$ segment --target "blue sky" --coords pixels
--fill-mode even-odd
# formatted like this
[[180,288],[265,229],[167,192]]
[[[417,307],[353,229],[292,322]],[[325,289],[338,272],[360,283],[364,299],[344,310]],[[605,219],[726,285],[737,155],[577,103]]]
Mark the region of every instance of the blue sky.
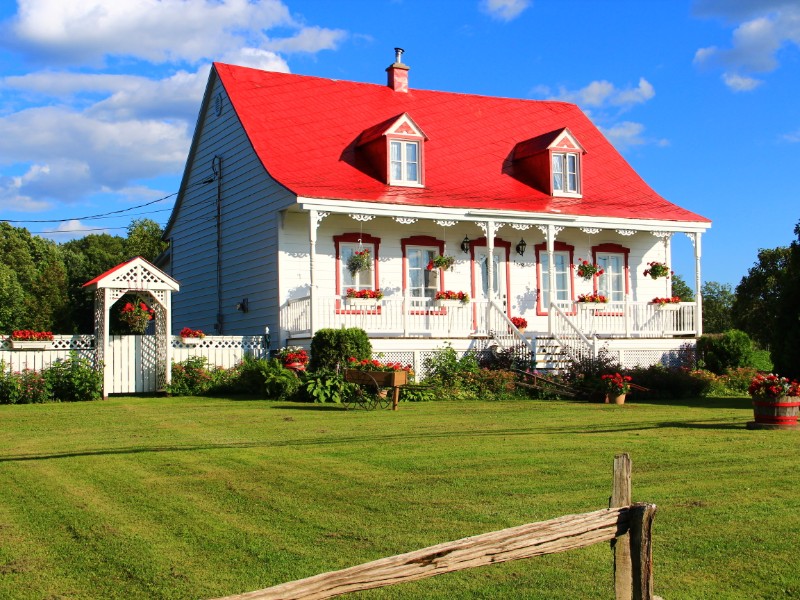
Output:
[[[411,87],[517,98],[569,100],[582,107],[649,184],[665,198],[712,219],[713,227],[703,238],[703,279],[736,284],[755,261],[758,249],[789,244],[800,215],[800,2],[793,0],[341,0],[0,0],[0,218],[60,241],[99,230],[121,235],[132,218],[150,217],[164,225],[175,197],[157,201],[177,191],[211,60],[302,74],[383,84],[396,45],[405,48]],[[673,237],[674,269],[688,280],[693,278],[693,252],[686,235]],[[85,218],[122,210],[111,217]]]

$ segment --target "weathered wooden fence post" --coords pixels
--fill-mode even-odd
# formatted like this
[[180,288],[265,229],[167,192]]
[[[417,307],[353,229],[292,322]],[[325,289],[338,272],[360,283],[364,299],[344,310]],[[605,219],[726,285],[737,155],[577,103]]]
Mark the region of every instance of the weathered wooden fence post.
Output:
[[[615,594],[616,600],[632,600],[632,567],[630,547],[630,534],[626,532],[611,542],[614,559],[614,572]],[[612,492],[609,508],[628,506],[632,503],[631,494],[631,471],[632,467],[630,457],[627,453],[615,455],[613,466],[613,477]]]
[[653,600],[652,529],[652,525],[657,506],[650,504],[632,504],[631,483],[632,464],[628,453],[615,455],[614,464],[613,485],[610,508],[630,506],[628,532],[618,536],[611,542],[614,555],[615,600]]

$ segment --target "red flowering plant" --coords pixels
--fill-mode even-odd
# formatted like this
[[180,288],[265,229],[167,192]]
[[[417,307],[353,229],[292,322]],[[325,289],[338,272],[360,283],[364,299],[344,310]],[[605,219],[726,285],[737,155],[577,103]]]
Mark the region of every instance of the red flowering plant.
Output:
[[577,275],[585,280],[591,280],[595,276],[599,276],[604,274],[604,270],[599,265],[591,263],[587,260],[581,259],[579,257],[577,267]]
[[122,308],[120,312],[120,317],[122,321],[126,323],[132,332],[139,334],[144,334],[147,328],[149,321],[153,319],[155,315],[155,310],[151,308],[143,301],[138,300],[134,302],[127,302]]
[[753,399],[758,400],[777,401],[787,396],[800,396],[800,384],[796,381],[791,381],[787,378],[774,374],[758,374],[752,379],[747,391]]
[[649,301],[653,304],[665,305],[666,304],[677,304],[681,302],[681,298],[678,296],[671,297],[656,297]]
[[434,300],[459,300],[462,304],[466,304],[470,302],[470,298],[469,294],[460,291],[458,292],[449,290],[445,291],[440,291],[435,293]]
[[360,360],[354,357],[349,357],[348,360],[347,368],[351,369],[369,371],[383,371],[387,372],[396,371],[405,371],[413,375],[412,365],[409,364],[405,365],[399,362],[383,362],[373,359],[362,359]]
[[370,269],[372,264],[372,260],[370,252],[367,248],[360,251],[356,251],[348,258],[347,267],[352,276],[361,271],[365,271]]
[[455,258],[451,256],[441,255],[437,255],[429,262],[426,268],[429,272],[435,269],[451,270],[455,261]]
[[16,341],[53,341],[54,337],[53,333],[48,331],[18,330],[12,332],[10,339]]
[[201,338],[201,339],[205,337],[205,333],[201,330],[194,330],[188,327],[184,327],[180,332],[180,337],[185,338]]
[[296,346],[288,346],[277,351],[277,357],[286,365],[298,363],[305,365],[309,362],[309,355],[303,348]]
[[577,302],[582,303],[607,303],[608,301],[607,296],[599,294],[582,294],[578,296]]
[[607,393],[617,396],[628,393],[631,389],[630,384],[632,380],[631,376],[621,374],[617,372],[612,374],[605,374],[601,376],[601,383]]
[[651,262],[647,264],[649,268],[644,270],[643,274],[652,278],[652,279],[667,278],[674,273],[670,270],[666,263],[658,262]]
[[525,319],[521,317],[511,317],[511,322],[517,329],[521,329],[526,328],[528,324],[526,319]]
[[380,289],[370,290],[368,289],[356,290],[353,288],[348,288],[346,291],[346,298],[367,299],[374,299],[379,300],[383,298],[384,294]]

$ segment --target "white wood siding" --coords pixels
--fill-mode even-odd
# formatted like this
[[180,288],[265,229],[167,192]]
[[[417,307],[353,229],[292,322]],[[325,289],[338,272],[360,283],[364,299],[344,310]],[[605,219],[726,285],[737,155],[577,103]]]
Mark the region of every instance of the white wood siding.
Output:
[[[254,151],[218,80],[211,87],[209,104],[198,123],[196,148],[189,160],[185,194],[171,230],[172,248],[172,276],[181,284],[181,291],[173,296],[173,333],[185,326],[202,329],[209,334],[214,334],[218,308],[217,290],[216,219],[217,182],[202,184],[203,180],[213,175],[212,162],[215,156],[221,157],[221,224],[222,238],[221,265],[223,334],[261,334],[266,326],[277,332],[279,306],[277,278],[278,211],[292,205],[296,199],[267,174]],[[222,115],[216,114],[213,100],[219,92],[223,97]],[[236,311],[236,304],[245,298],[249,301],[249,313]]]

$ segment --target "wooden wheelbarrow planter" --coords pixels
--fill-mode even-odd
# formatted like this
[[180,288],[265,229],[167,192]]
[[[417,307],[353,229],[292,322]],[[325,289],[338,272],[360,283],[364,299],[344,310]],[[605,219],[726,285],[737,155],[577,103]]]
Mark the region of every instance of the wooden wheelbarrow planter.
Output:
[[378,371],[351,369],[345,369],[345,381],[363,386],[378,394],[381,388],[392,388],[392,409],[397,411],[399,401],[400,387],[407,384],[408,380],[408,374],[405,370],[389,371]]

